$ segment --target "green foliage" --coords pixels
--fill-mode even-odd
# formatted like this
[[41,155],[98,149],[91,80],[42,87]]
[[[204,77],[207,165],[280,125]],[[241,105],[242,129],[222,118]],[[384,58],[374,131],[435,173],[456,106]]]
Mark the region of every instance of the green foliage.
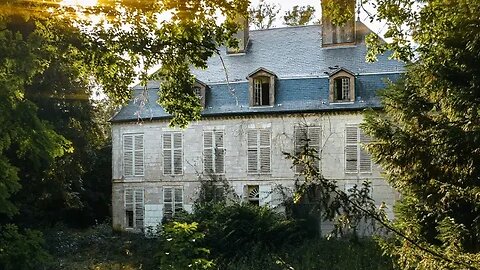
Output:
[[[391,2],[381,7],[379,16],[385,16],[390,22],[391,31],[387,34],[394,36],[393,44],[383,44],[383,49],[394,49],[400,45],[406,48],[398,55],[406,60],[415,53],[418,60],[407,67],[404,77],[381,93],[384,110],[380,112],[369,112],[364,125],[365,130],[377,140],[367,147],[376,161],[381,165],[390,184],[402,194],[402,199],[396,207],[395,227],[407,236],[385,242],[385,247],[391,255],[397,257],[399,265],[404,269],[476,269],[480,268],[480,204],[478,199],[480,179],[480,128],[480,81],[479,77],[480,65],[480,30],[476,26],[480,21],[477,15],[480,11],[480,3],[476,1],[460,1],[452,2],[436,0],[427,2],[411,14],[406,14],[412,9],[410,1],[400,1],[396,4]],[[409,26],[401,32],[410,34],[416,46],[410,46],[409,42],[402,45],[402,37],[397,31],[400,24]]]
[[249,23],[253,24],[257,29],[268,29],[272,27],[272,25],[280,11],[280,6],[276,4],[272,3],[265,2],[264,0],[260,0],[257,6],[249,8]]
[[198,223],[194,222],[190,223],[178,222],[174,221],[163,226],[163,230],[161,236],[161,247],[158,255],[160,269],[214,269],[215,265],[212,260],[208,259],[210,252],[209,248],[203,247],[205,234],[198,231]]
[[29,230],[28,229],[20,232],[16,225],[8,224],[0,227],[0,268],[6,270],[19,270],[42,269],[48,265],[51,259],[50,255],[44,250],[44,241],[41,233],[37,231]]
[[322,16],[331,20],[332,24],[342,26],[348,21],[354,17],[355,9],[355,0],[322,0]]
[[286,11],[284,17],[283,15],[284,23],[285,25],[292,26],[297,26],[306,25],[310,23],[314,18],[315,9],[314,7],[309,5],[305,6],[301,6],[295,5],[290,11]]

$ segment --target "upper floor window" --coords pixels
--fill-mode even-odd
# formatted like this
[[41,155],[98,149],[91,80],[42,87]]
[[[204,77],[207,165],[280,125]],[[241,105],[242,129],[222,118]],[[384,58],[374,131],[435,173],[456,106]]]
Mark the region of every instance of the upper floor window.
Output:
[[263,68],[259,68],[248,76],[249,84],[250,102],[250,106],[274,106],[275,88],[275,80],[276,76],[274,73]]
[[123,172],[124,176],[128,177],[135,176],[144,176],[144,141],[143,134],[123,134]]
[[199,80],[196,79],[192,89],[195,96],[199,98],[202,108],[205,108],[206,98],[206,93],[207,85]]
[[355,98],[355,84],[354,86],[355,79],[353,73],[343,68],[339,68],[328,76],[330,76],[330,102],[353,102]]
[[164,175],[181,175],[183,172],[183,153],[182,132],[167,132],[163,134],[163,151]]
[[247,141],[248,147],[247,156],[248,164],[247,168],[247,172],[251,174],[260,173],[270,173],[271,169],[271,131],[268,129],[249,129],[247,135]]
[[349,125],[345,127],[345,173],[370,173],[372,169],[372,164],[370,154],[363,148],[362,144],[369,143],[371,139],[356,125]]
[[204,169],[205,173],[223,174],[224,172],[225,151],[224,144],[224,130],[205,130],[204,133]]
[[[318,171],[319,167],[319,163],[321,146],[321,127],[317,126],[297,126],[294,128],[295,146],[295,154],[297,157],[303,153],[304,154],[307,149],[312,151],[310,156],[306,157],[314,164],[312,164]],[[305,169],[303,165],[300,164],[295,166],[296,173],[302,173]]]

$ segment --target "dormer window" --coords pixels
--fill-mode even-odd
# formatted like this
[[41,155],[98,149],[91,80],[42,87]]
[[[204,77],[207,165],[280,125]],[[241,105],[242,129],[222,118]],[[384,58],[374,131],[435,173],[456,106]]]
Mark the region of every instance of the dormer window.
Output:
[[259,68],[248,76],[247,78],[249,81],[250,106],[254,107],[261,106],[274,106],[275,88],[275,80],[276,76],[274,73],[262,68]]
[[345,102],[353,102],[355,97],[354,73],[342,68],[337,69],[337,70],[330,74],[330,102],[334,103]]
[[206,93],[207,85],[199,80],[196,79],[192,89],[193,90],[193,94],[199,98],[200,99],[200,103],[203,109],[204,107],[205,109]]

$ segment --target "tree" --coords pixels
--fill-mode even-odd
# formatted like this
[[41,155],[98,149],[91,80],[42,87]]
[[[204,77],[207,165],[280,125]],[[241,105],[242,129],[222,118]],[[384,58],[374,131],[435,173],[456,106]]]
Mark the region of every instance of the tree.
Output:
[[310,23],[313,20],[315,11],[314,7],[309,5],[305,6],[301,6],[295,5],[290,11],[286,11],[284,16],[283,17],[285,26],[286,25],[291,26],[295,26],[306,25]]
[[263,0],[260,0],[259,4],[255,7],[251,7],[249,10],[249,17],[250,23],[254,25],[258,29],[268,29],[272,27],[272,25],[280,11],[280,6],[276,4],[268,3]]
[[368,112],[363,128],[376,140],[367,146],[375,161],[381,165],[390,184],[401,193],[402,198],[396,207],[396,217],[393,226],[404,235],[383,243],[386,249],[397,261],[402,269],[480,269],[480,202],[478,198],[480,191],[480,79],[480,38],[479,17],[480,5],[478,1],[465,0],[452,2],[440,0],[426,1],[418,6],[415,1],[397,1],[384,1],[378,7],[378,19],[387,19],[388,27],[385,37],[391,38],[391,42],[384,42],[374,35],[370,37],[371,50],[370,59],[374,59],[374,54],[392,50],[392,56],[408,62],[403,78],[380,93],[384,110]]

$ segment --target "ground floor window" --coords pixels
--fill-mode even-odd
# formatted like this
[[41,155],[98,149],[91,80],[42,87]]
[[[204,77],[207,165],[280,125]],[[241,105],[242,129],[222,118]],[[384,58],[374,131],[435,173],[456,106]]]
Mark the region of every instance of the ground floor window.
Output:
[[144,193],[143,189],[125,189],[124,195],[125,197],[125,227],[132,229],[142,229],[144,225]]
[[172,218],[175,214],[182,210],[183,210],[183,187],[164,187],[163,194],[164,213],[164,217],[168,219]]

